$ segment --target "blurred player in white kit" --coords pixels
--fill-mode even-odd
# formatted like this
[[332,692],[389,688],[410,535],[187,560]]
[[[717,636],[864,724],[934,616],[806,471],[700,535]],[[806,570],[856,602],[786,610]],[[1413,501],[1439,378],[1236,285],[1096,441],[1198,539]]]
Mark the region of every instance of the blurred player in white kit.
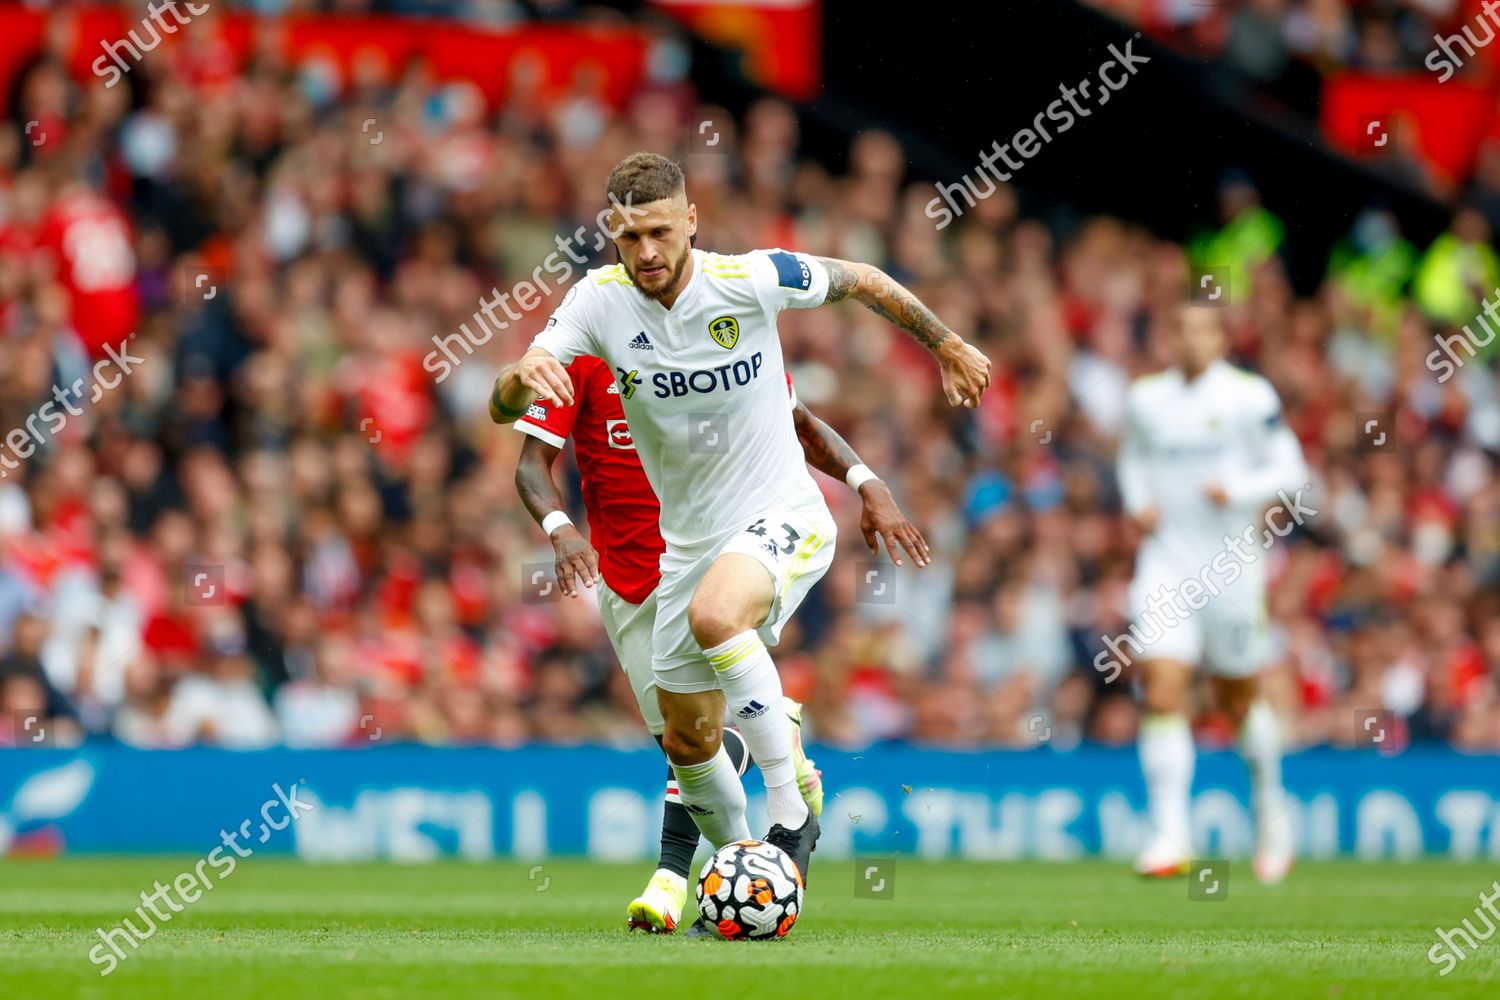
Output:
[[1266,610],[1267,568],[1263,552],[1268,508],[1305,487],[1306,469],[1298,440],[1282,420],[1280,400],[1266,379],[1230,365],[1224,358],[1228,341],[1215,308],[1184,306],[1170,331],[1175,367],[1137,380],[1129,390],[1125,430],[1117,468],[1124,506],[1143,534],[1130,593],[1144,704],[1138,746],[1153,831],[1135,866],[1141,875],[1167,877],[1186,873],[1193,855],[1189,812],[1196,753],[1187,711],[1195,667],[1209,670],[1218,702],[1238,727],[1240,752],[1250,771],[1256,827],[1255,874],[1264,883],[1280,882],[1292,865],[1295,847],[1281,780],[1282,740],[1277,716],[1261,695],[1260,672],[1269,654]]

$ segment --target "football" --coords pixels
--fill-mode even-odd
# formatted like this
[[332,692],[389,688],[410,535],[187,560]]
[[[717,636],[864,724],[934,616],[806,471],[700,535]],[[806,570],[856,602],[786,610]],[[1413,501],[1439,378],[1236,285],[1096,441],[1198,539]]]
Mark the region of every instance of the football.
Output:
[[803,882],[796,865],[788,855],[776,846],[759,841],[747,840],[725,846],[707,861],[698,881],[697,892],[698,909],[705,922],[727,940],[758,940],[782,938],[789,932],[800,914],[803,898]]

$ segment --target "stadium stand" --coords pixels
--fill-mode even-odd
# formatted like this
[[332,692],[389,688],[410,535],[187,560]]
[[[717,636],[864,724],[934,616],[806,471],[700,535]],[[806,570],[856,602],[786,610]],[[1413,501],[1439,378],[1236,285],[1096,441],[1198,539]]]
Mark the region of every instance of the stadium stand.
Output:
[[[544,322],[554,295],[479,345],[456,342],[483,298],[532,276],[560,239],[593,224],[608,166],[636,148],[679,150],[705,221],[698,244],[726,253],[773,244],[881,263],[1004,369],[988,406],[974,413],[938,406],[930,372],[897,330],[856,309],[783,316],[784,341],[799,394],[885,475],[933,545],[934,566],[897,574],[898,604],[860,601],[858,507],[844,486],[823,481],[841,527],[841,555],[777,653],[788,694],[806,701],[819,740],[852,747],[887,739],[956,746],[1028,745],[1027,720],[1045,713],[1055,741],[1131,742],[1137,717],[1126,679],[1111,684],[1094,666],[1103,637],[1123,632],[1132,539],[1119,511],[1111,467],[1125,386],[1165,363],[1163,325],[1196,261],[1243,266],[1247,289],[1229,313],[1235,357],[1272,379],[1309,457],[1322,503],[1298,530],[1270,547],[1278,655],[1271,692],[1304,743],[1352,743],[1353,707],[1385,706],[1415,738],[1500,750],[1499,415],[1491,346],[1457,344],[1447,380],[1429,359],[1434,335],[1451,338],[1500,291],[1485,212],[1455,211],[1449,233],[1418,247],[1377,207],[1354,227],[1315,295],[1295,295],[1274,246],[1240,252],[1248,212],[1274,235],[1278,205],[1262,205],[1251,176],[1226,178],[1222,219],[1192,246],[1103,215],[1060,229],[1027,215],[1005,186],[940,234],[921,210],[933,189],[908,177],[902,145],[879,130],[858,135],[840,172],[800,155],[798,115],[778,99],[759,100],[712,153],[683,146],[700,101],[672,60],[682,43],[666,32],[642,35],[643,75],[622,89],[610,70],[558,80],[517,58],[502,98],[416,63],[365,67],[346,88],[228,17],[142,61],[119,87],[107,88],[52,34],[16,64],[0,157],[0,426],[8,431],[0,465],[0,742],[20,740],[18,719],[44,713],[55,732],[150,747],[347,744],[375,725],[391,738],[443,744],[640,743],[647,738],[588,601],[550,601],[527,591],[528,568],[552,559],[510,485],[520,436],[490,425],[483,406],[490,380]],[[1197,726],[1228,740],[1224,720],[1207,704]],[[119,353],[142,360],[111,385]],[[1346,35],[1342,59],[1376,45]]]

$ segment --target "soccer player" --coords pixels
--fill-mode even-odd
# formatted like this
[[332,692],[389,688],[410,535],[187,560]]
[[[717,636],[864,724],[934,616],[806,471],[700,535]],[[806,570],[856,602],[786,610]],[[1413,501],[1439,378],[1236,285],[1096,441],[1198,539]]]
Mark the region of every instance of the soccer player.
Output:
[[[635,452],[614,376],[600,359],[581,355],[567,369],[576,394],[572,406],[557,406],[538,399],[513,426],[526,435],[515,475],[521,500],[552,541],[561,591],[572,598],[580,593],[578,582],[598,587],[599,606],[609,639],[630,681],[648,730],[660,742],[665,731],[651,666],[651,639],[656,613],[655,591],[660,578],[658,562],[665,547],[658,529],[660,506]],[[878,553],[877,537],[884,539],[895,562],[900,565],[899,543],[920,567],[928,562],[927,543],[901,512],[888,487],[868,470],[842,438],[795,399],[789,383],[789,404],[805,456],[814,467],[857,488],[864,504],[861,527],[872,554]],[[669,771],[658,867],[644,892],[628,905],[628,928],[667,933],[677,928],[688,893],[688,877],[700,830],[681,801],[676,782]],[[573,438],[591,536],[597,550],[570,521],[553,475],[554,464],[569,436]],[[822,815],[822,777],[800,747],[801,705],[784,698],[785,713],[792,727],[793,757],[799,790],[814,815]],[[735,729],[723,730],[724,748],[738,775],[745,773],[749,758]],[[503,422],[492,400],[491,417]]]
[[1267,380],[1225,362],[1226,336],[1215,308],[1181,307],[1170,332],[1175,367],[1138,380],[1130,387],[1118,473],[1124,506],[1143,536],[1131,589],[1144,706],[1138,748],[1154,832],[1135,865],[1141,875],[1167,877],[1187,872],[1192,854],[1189,802],[1196,753],[1186,710],[1195,668],[1201,664],[1210,670],[1217,700],[1238,727],[1240,751],[1249,768],[1256,825],[1255,873],[1262,882],[1277,883],[1290,868],[1295,850],[1281,782],[1281,739],[1278,718],[1261,696],[1258,674],[1267,656],[1266,586],[1267,509],[1282,491],[1300,491],[1306,472],[1299,442],[1282,421],[1279,399]]
[[616,165],[606,182],[611,230],[621,263],[593,270],[571,288],[523,358],[496,388],[496,405],[504,418],[518,417],[536,397],[570,406],[576,393],[565,367],[581,354],[601,357],[615,375],[641,465],[661,504],[660,530],[665,543],[653,638],[653,669],[665,726],[663,743],[683,800],[711,844],[748,838],[745,792],[721,745],[718,722],[730,711],[766,785],[770,829],[764,839],[790,855],[804,881],[820,827],[796,787],[791,734],[775,710],[782,696],[779,676],[767,650],[832,559],[836,527],[805,465],[786,398],[785,369],[776,323],[779,311],[853,298],[910,332],[937,357],[949,403],[974,407],[990,381],[990,362],[945,326],[907,290],[871,266],[771,249],[728,257],[692,248],[698,220],[678,165],[659,154],[635,153]]

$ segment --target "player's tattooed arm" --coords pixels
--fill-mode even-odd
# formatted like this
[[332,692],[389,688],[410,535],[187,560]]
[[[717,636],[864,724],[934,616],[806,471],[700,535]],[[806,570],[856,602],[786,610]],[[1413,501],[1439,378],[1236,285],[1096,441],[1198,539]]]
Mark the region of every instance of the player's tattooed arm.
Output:
[[827,271],[829,278],[829,286],[824,303],[831,303],[845,300],[852,294],[859,282],[859,277],[847,263],[837,259],[827,258],[817,258]]
[[[515,475],[515,484],[523,504],[539,526],[549,514],[566,509],[565,503],[553,477],[553,467],[560,450],[549,443],[528,435],[523,444]],[[564,524],[553,531],[550,537],[556,556],[556,573],[562,591],[566,596],[575,597],[580,593],[576,582],[580,577],[586,586],[593,587],[599,578],[597,553],[574,525]]]
[[[860,485],[859,490],[863,505],[861,529],[872,555],[878,555],[878,539],[884,539],[887,549],[896,565],[902,565],[900,549],[905,549],[919,568],[929,564],[929,549],[924,537],[908,520],[897,504],[888,486],[880,479],[870,479]],[[808,464],[831,477],[845,481],[851,468],[863,464],[855,451],[836,431],[798,402],[794,408],[794,424]]]
[[830,258],[818,258],[828,272],[829,289],[824,302],[838,302],[852,297],[894,324],[908,331],[919,343],[933,351],[954,334],[913,294],[876,267]]
[[843,481],[854,466],[861,464],[858,456],[850,445],[834,430],[799,402],[793,409],[794,424],[808,464],[831,477]]
[[979,397],[990,382],[990,361],[941,322],[932,311],[907,289],[874,266],[831,258],[817,258],[828,273],[829,288],[824,302],[837,302],[852,298],[908,333],[938,358],[942,372],[945,393],[952,405],[978,406]]

